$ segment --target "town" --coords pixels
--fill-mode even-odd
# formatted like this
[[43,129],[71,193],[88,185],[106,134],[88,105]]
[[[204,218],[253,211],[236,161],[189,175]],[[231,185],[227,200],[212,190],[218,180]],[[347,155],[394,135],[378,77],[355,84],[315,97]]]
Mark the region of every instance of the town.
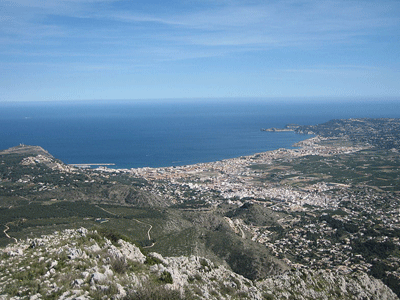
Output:
[[[400,176],[398,167],[400,163],[399,148],[396,141],[399,119],[359,120],[355,119],[338,121],[309,128],[296,127],[316,136],[297,143],[293,149],[282,149],[220,161],[190,165],[159,168],[115,169],[102,166],[91,168],[66,165],[55,159],[40,147],[21,146],[2,152],[1,179],[5,228],[9,240],[22,235],[21,227],[32,231],[37,224],[55,224],[55,217],[61,217],[59,223],[69,227],[72,220],[84,227],[90,224],[119,227],[140,240],[144,247],[155,247],[159,251],[176,255],[178,249],[185,249],[180,243],[187,243],[187,249],[181,254],[194,253],[203,236],[212,234],[214,227],[207,227],[206,214],[217,224],[222,221],[238,239],[263,246],[266,251],[294,270],[315,269],[329,270],[345,274],[361,271],[380,279],[399,295],[400,291]],[[192,233],[179,241],[174,234],[165,238],[173,245],[168,251],[156,240],[163,237],[164,227],[169,217],[175,225],[172,230],[176,235]],[[174,223],[198,217],[198,226],[204,226],[204,230],[178,225]],[[149,226],[153,226],[152,237],[148,237]],[[139,219],[144,225],[136,229]],[[22,203],[28,204],[29,211],[25,209]],[[265,134],[280,134],[274,131]],[[386,136],[384,141],[378,136]],[[234,243],[226,246],[236,247]]]

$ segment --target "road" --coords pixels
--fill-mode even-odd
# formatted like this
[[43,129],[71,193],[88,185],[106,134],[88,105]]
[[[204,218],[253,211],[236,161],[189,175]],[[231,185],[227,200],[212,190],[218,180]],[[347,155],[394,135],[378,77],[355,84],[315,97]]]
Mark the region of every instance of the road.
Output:
[[6,224],[7,225],[3,225],[7,228],[3,231],[4,233],[7,238],[12,239],[16,242],[17,242],[17,239],[13,237],[12,237],[6,232],[9,230],[9,226]]
[[[131,219],[139,223],[149,226],[149,228],[147,232],[148,240],[150,241],[151,239],[150,232],[152,229],[152,225],[139,220],[134,218]],[[112,215],[117,216],[117,214],[111,212],[97,205],[95,206],[106,212]],[[155,244],[155,242],[153,242],[150,246],[142,247],[145,248],[150,248],[154,246]]]
[[223,218],[228,222],[228,223],[230,227],[234,230],[234,232],[238,234],[240,230],[241,236],[244,240],[246,237],[246,236],[243,230],[242,229],[240,224],[235,224],[230,218],[226,217]]

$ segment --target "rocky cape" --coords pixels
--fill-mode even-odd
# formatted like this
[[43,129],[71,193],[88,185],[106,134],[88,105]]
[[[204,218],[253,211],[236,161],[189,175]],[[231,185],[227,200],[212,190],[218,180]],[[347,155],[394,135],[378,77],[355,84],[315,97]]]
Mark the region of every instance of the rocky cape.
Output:
[[155,252],[146,253],[132,243],[112,232],[81,229],[67,230],[38,238],[21,240],[1,250],[0,275],[0,299],[399,299],[390,289],[380,281],[361,272],[346,274],[324,270],[317,271],[305,270],[288,271],[284,274],[271,276],[259,281],[251,281],[223,266],[198,256],[164,257]]

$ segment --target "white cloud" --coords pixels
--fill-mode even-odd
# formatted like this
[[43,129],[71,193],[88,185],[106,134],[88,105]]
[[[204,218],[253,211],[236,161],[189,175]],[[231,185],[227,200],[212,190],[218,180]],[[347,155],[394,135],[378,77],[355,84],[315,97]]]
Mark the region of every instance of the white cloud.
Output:
[[[164,12],[160,9],[140,11],[134,9],[135,5],[131,2],[131,9],[118,8],[118,2],[110,0],[13,0],[0,3],[1,10],[0,17],[0,32],[4,37],[0,39],[0,45],[7,47],[25,42],[43,47],[57,45],[61,48],[71,48],[71,43],[77,45],[69,55],[84,55],[86,44],[115,45],[115,52],[130,50],[132,54],[148,57],[147,53],[156,55],[155,59],[178,59],[177,52],[184,58],[190,57],[219,56],[234,51],[263,50],[282,47],[302,48],[313,47],[328,47],[339,44],[355,44],[366,43],[371,35],[379,35],[382,30],[391,29],[394,33],[399,26],[400,3],[396,1],[352,1],[314,0],[298,1],[294,0],[272,1],[208,1],[209,6],[204,5],[191,11],[176,9],[175,11],[165,2],[168,12]],[[71,20],[57,21],[60,16],[68,18],[77,18],[92,26],[81,27]],[[93,55],[100,55],[94,51]],[[192,1],[197,4],[202,2]]]
[[[114,12],[110,15],[103,15],[102,18],[112,18],[123,22],[138,23],[144,22],[161,24],[159,30],[166,33],[166,40],[175,40],[183,43],[207,46],[223,46],[258,45],[289,46],[310,45],[343,43],[344,41],[351,42],[354,37],[363,37],[370,34],[374,30],[379,30],[383,28],[397,26],[399,22],[397,15],[393,11],[397,10],[400,14],[400,6],[393,1],[389,1],[387,7],[376,2],[344,1],[312,1],[277,1],[279,2],[249,4],[243,3],[232,5],[221,6],[183,14],[165,15],[138,14],[134,12]],[[156,34],[154,38],[160,38]]]

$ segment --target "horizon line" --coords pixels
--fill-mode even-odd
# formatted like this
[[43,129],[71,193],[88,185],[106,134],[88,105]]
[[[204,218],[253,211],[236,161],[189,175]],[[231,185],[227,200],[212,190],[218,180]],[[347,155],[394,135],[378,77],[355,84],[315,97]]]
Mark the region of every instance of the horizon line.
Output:
[[400,100],[400,95],[398,96],[253,96],[245,97],[247,96],[235,97],[184,97],[148,98],[141,98],[99,99],[62,99],[64,100],[57,99],[35,100],[0,100],[0,103],[48,103],[91,102],[107,102],[111,101],[126,102],[144,102],[167,101],[165,102],[174,101],[187,101],[187,102],[200,100],[207,101],[213,101],[217,100],[222,101],[230,101],[234,100],[238,101],[251,100],[273,100],[277,101],[280,100],[303,101],[308,100],[312,102],[317,100],[334,101],[346,100],[369,101],[380,100],[378,101],[387,100]]

